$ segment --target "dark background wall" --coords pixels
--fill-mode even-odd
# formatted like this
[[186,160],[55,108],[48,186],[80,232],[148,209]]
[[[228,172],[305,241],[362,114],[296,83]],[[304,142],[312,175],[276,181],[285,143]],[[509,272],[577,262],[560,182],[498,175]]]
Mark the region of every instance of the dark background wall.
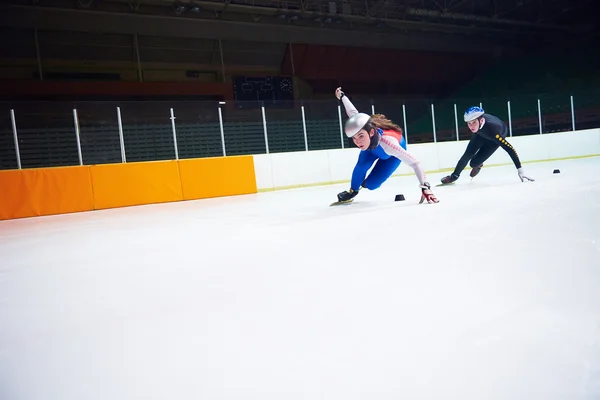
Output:
[[[594,1],[578,0],[290,0],[286,1],[264,0],[187,1],[150,0],[9,0],[0,6],[1,80],[0,96],[5,99],[59,98],[64,99],[157,98],[189,98],[212,100],[231,100],[235,98],[235,77],[287,77],[293,80],[293,98],[308,99],[329,96],[338,84],[356,95],[444,98],[496,67],[516,62],[523,64],[523,70],[514,72],[517,83],[533,73],[533,60],[544,58],[536,78],[551,82],[544,89],[551,90],[572,78],[597,74],[597,51],[572,51],[587,44],[591,50],[598,35]],[[510,87],[493,78],[498,89]]]

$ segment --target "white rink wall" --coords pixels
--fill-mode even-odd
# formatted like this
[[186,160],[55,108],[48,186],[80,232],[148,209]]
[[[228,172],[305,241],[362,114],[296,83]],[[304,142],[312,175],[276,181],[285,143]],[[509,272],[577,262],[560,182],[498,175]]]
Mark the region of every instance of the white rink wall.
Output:
[[[349,181],[359,153],[357,148],[253,155],[258,191],[321,184],[331,184]],[[513,137],[506,138],[515,148],[522,162],[544,161],[553,159],[600,155],[600,129],[585,130],[536,135]],[[453,169],[469,141],[416,144],[410,145],[410,135],[407,150],[416,157],[428,172]],[[485,165],[512,164],[510,157],[504,150],[498,149]],[[411,174],[413,170],[403,163],[394,175]]]

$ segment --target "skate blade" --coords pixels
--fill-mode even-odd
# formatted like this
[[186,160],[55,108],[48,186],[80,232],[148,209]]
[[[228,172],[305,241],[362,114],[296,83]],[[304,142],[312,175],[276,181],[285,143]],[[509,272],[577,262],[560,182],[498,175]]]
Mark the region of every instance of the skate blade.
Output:
[[448,186],[456,184],[454,183],[456,182],[452,182],[448,183],[442,183],[435,185],[435,187]]
[[347,205],[351,204],[352,203],[354,199],[350,199],[352,200],[344,201],[337,201],[330,204],[330,206]]

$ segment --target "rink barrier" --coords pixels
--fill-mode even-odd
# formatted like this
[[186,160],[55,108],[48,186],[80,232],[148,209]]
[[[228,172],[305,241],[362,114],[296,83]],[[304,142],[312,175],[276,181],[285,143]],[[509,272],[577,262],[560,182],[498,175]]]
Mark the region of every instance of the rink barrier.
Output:
[[235,156],[233,157],[222,157],[199,159],[193,159],[179,160],[178,163],[182,186],[183,200],[189,200],[245,194],[257,193],[253,156]]
[[[275,191],[293,189],[305,188],[321,186],[326,186],[340,184],[347,184],[351,182],[350,178],[342,180],[300,184],[274,187],[260,188],[256,191],[259,193],[271,192]],[[547,159],[542,160],[522,161],[523,166],[524,165],[535,163],[539,163],[556,161],[571,160],[596,157],[600,157],[600,153],[588,155],[568,157]],[[431,174],[449,172],[453,171],[454,167],[436,170],[426,170],[426,174]],[[486,168],[494,167],[514,165],[512,161],[504,163],[492,164],[486,163]],[[392,177],[410,176],[414,176],[414,172],[411,170],[408,172],[404,171],[401,173],[396,173],[392,174]],[[467,165],[464,171],[469,171],[472,169]]]
[[[254,155],[257,187],[259,192],[335,184],[348,183],[360,151],[355,148],[301,152]],[[507,140],[515,147],[522,164],[596,156],[600,155],[600,129],[585,130],[536,135],[511,137]],[[421,164],[428,174],[452,171],[464,151],[468,140],[450,142],[428,143],[408,145],[408,150]],[[488,166],[514,165],[508,154],[500,147],[484,165]],[[403,163],[393,176],[415,175],[413,170]],[[465,172],[471,168],[467,166]]]
[[179,174],[177,161],[160,161],[156,162],[150,162],[96,165],[90,166],[91,180],[94,196],[94,210],[168,202],[182,201],[182,185]]
[[[149,204],[256,193],[265,191],[349,182],[359,152],[357,148],[264,154],[251,156],[234,156],[168,161],[159,161],[14,170],[0,171],[0,220]],[[600,129],[514,137],[508,139],[518,153],[523,164],[600,155]],[[408,150],[421,162],[427,173],[432,173],[452,170],[466,147],[467,141],[408,145]],[[512,164],[508,154],[500,149],[486,162],[486,166]],[[394,175],[413,175],[412,169],[403,163]]]
[[189,159],[174,161],[158,161],[64,167],[42,168],[0,171],[0,220],[70,213],[149,204],[257,193],[253,156],[234,156],[199,159]]
[[61,167],[0,171],[0,220],[29,217],[33,216],[59,214],[93,210],[94,201],[89,167],[75,166],[77,167]]

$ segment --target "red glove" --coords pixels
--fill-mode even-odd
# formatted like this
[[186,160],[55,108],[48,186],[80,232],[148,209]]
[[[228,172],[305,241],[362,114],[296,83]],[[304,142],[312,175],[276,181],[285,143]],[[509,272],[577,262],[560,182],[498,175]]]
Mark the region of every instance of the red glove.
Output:
[[435,196],[431,190],[430,188],[430,184],[426,181],[423,185],[419,185],[422,190],[422,195],[419,204],[423,203],[426,199],[429,204],[435,203],[438,203],[439,201]]

